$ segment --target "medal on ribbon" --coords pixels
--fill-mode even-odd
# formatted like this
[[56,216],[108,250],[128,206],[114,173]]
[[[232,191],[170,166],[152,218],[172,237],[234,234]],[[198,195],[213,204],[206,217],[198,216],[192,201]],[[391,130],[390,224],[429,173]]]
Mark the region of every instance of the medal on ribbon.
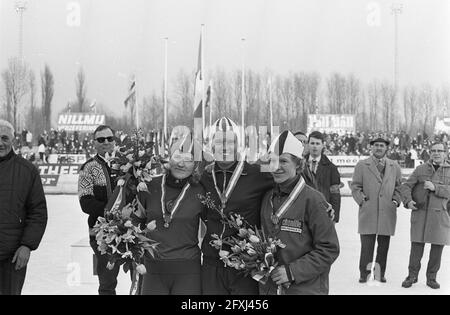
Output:
[[223,192],[218,188],[217,181],[215,173],[215,169],[213,168],[212,172],[212,176],[216,191],[220,199],[221,205],[221,209],[223,212],[229,199],[236,186],[239,179],[243,172],[245,159],[241,159],[232,174],[229,184],[226,187],[226,175],[224,172],[224,190]]
[[166,191],[165,187],[166,179],[166,175],[163,175],[161,183],[161,206],[162,214],[164,221],[164,226],[165,228],[169,228],[171,222],[174,216],[178,210],[182,200],[190,186],[189,182],[184,186],[179,196],[173,201],[169,201],[167,205],[167,211],[166,208],[165,199]]
[[302,191],[306,184],[303,178],[300,175],[300,178],[298,182],[288,197],[279,208],[276,212],[274,211],[273,200],[273,193],[270,199],[271,209],[272,207],[272,213],[270,219],[274,226],[278,229],[279,227],[279,223],[280,219],[287,211],[293,203],[296,200],[300,193]]

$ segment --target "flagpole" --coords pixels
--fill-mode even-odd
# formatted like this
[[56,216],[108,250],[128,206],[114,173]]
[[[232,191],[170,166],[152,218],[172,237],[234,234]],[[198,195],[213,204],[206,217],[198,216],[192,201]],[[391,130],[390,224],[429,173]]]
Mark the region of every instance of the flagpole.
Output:
[[204,54],[204,49],[205,45],[204,36],[204,29],[205,25],[201,23],[201,44],[202,42],[201,49],[201,64],[202,92],[202,132],[201,136],[202,144],[203,146],[203,133],[205,129],[205,103],[206,99],[205,94],[205,75]]
[[213,126],[212,125],[212,121],[213,105],[212,99],[213,95],[213,91],[212,80],[211,80],[209,85],[210,87],[209,105],[210,110],[209,115],[209,127]]
[[137,76],[135,73],[135,109],[136,129],[139,130],[139,115],[138,94],[138,90],[137,85],[138,87],[137,80]]
[[272,79],[270,76],[269,81],[269,108],[270,114],[269,112],[270,126],[270,134],[272,138],[273,136],[273,111],[272,94]]
[[167,123],[168,114],[167,93],[167,89],[168,83],[167,85],[168,77],[168,37],[166,37],[165,39],[164,37],[165,43],[165,49],[164,70],[164,115],[163,132],[163,136],[162,143],[163,151],[165,148],[165,142],[167,138],[167,127],[168,121]]
[[245,149],[245,103],[246,105],[245,96],[245,45],[245,38],[241,38],[242,48],[242,72],[241,79],[242,77],[241,88],[241,126],[242,130],[241,139],[241,143],[242,149]]

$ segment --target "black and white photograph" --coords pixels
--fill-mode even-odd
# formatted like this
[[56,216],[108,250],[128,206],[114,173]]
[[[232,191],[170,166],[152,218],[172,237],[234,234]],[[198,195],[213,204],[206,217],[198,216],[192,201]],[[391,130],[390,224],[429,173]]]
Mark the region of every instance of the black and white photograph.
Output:
[[172,308],[181,311],[266,311],[275,308],[275,295],[450,295],[450,155],[450,1],[441,0],[0,0],[0,295],[176,295]]

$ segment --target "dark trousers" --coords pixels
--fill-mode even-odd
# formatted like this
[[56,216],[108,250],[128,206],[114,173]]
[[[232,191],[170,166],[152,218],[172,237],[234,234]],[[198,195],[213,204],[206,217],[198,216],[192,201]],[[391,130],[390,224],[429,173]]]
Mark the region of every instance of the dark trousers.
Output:
[[374,251],[375,245],[375,240],[378,243],[376,257],[376,262],[380,267],[380,276],[384,276],[386,271],[387,259],[390,241],[390,236],[377,235],[379,236],[377,238],[375,234],[368,235],[360,235],[361,239],[361,246],[360,263],[359,265],[361,278],[370,274],[370,267],[373,260]]
[[[441,263],[441,259],[444,246],[440,245],[431,244],[431,246],[428,264],[426,274],[427,279],[434,280],[436,279],[437,272],[439,271]],[[421,266],[421,260],[423,256],[425,244],[421,243],[412,242],[411,247],[410,257],[409,264],[409,276],[416,277],[417,279]]]
[[215,264],[209,264],[204,262],[202,268],[202,289],[204,295],[258,295],[259,291],[258,282],[254,280],[250,277],[239,274],[237,270],[230,268],[226,268],[223,266],[223,262],[219,261]]
[[119,271],[120,267],[117,263],[112,270],[107,269],[108,258],[107,254],[103,255],[98,251],[98,246],[96,242],[95,238],[91,237],[90,240],[90,244],[96,256],[97,260],[97,264],[96,269],[99,280],[99,287],[98,291],[99,295],[116,295],[117,278]]
[[141,295],[201,295],[201,277],[200,273],[194,274],[156,274],[148,273],[143,276],[143,283],[142,288]]
[[15,264],[11,263],[11,259],[10,259],[0,261],[0,295],[21,295],[21,293],[25,279],[26,273],[26,267],[23,268],[17,271],[15,269]]

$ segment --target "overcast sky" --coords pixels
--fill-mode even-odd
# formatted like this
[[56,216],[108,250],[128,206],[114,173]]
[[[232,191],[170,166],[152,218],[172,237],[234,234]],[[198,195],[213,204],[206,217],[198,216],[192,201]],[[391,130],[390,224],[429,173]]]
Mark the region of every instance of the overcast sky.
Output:
[[[58,110],[75,98],[75,76],[80,65],[84,68],[87,77],[88,97],[106,105],[119,114],[122,110],[130,73],[137,73],[141,96],[160,89],[163,76],[164,47],[162,38],[169,36],[169,75],[172,82],[179,69],[193,71],[196,67],[200,29],[200,24],[205,23],[205,41],[206,65],[208,69],[220,67],[226,70],[240,69],[242,59],[241,38],[246,37],[245,59],[248,68],[258,71],[271,70],[282,75],[291,71],[317,71],[324,77],[335,71],[345,74],[352,73],[366,82],[372,79],[393,79],[394,31],[394,19],[391,13],[392,1],[338,0],[79,0],[29,0],[24,15],[24,57],[37,72],[48,62],[55,77],[54,105]],[[400,81],[402,85],[428,82],[437,87],[449,82],[450,66],[450,0],[403,0],[403,13],[399,17],[399,33]],[[19,19],[14,9],[15,0],[0,0],[0,69],[4,69],[8,58],[18,54]],[[80,26],[69,25],[76,13],[73,3],[78,3],[80,8]]]

